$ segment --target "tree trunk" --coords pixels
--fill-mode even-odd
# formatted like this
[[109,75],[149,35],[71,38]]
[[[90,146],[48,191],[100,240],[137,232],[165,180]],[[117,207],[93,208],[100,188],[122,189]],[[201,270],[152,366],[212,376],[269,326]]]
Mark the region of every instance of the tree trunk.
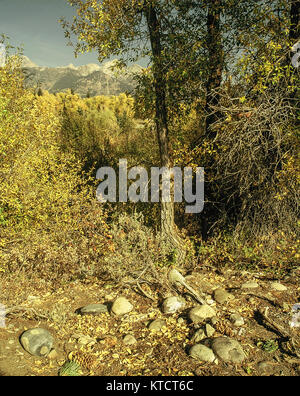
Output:
[[[205,135],[211,142],[216,138],[216,132],[213,128],[213,124],[220,118],[220,113],[213,108],[218,105],[220,97],[218,91],[221,85],[224,59],[222,40],[222,36],[220,24],[220,19],[222,7],[222,0],[211,0],[208,5],[207,22],[207,37],[208,59],[208,77],[206,83],[206,101],[205,112],[206,116],[205,129]],[[214,222],[215,210],[207,202],[201,215],[201,230],[202,238],[206,241],[210,228],[210,224]],[[206,181],[205,186],[206,196],[209,201],[212,197],[212,193],[210,183]],[[206,165],[212,167],[213,163]]]
[[[168,132],[168,121],[166,101],[166,90],[167,86],[164,74],[164,63],[162,58],[161,30],[156,10],[151,4],[145,10],[145,14],[147,22],[153,58],[153,70],[156,107],[156,127],[160,153],[161,165],[163,167],[171,168]],[[183,252],[184,252],[182,240],[178,235],[174,219],[174,201],[170,202],[161,202],[161,229],[162,235],[171,248],[177,251],[177,260],[182,261],[184,256]]]
[[297,40],[300,40],[300,1],[298,0],[292,0],[292,2],[290,12],[290,20],[291,24],[289,33],[289,37],[292,42],[293,40],[293,44],[295,44]]
[[214,122],[218,120],[219,114],[213,110],[213,107],[217,105],[219,101],[219,96],[216,90],[221,86],[223,66],[223,59],[224,59],[222,43],[222,37],[220,27],[221,6],[222,0],[211,0],[211,1],[208,7],[207,22],[207,32],[208,36],[207,40],[209,60],[208,65],[208,78],[206,84],[206,112],[207,116],[206,121],[206,135],[212,139],[215,138],[216,134],[212,129]]

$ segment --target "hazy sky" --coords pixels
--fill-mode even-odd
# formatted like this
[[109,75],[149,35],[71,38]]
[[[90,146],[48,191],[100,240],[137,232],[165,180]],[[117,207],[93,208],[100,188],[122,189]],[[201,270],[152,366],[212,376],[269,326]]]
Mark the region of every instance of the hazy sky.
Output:
[[89,63],[98,63],[96,52],[83,55],[79,55],[77,59],[75,58],[72,47],[67,46],[67,39],[65,39],[63,30],[57,19],[63,16],[70,20],[74,14],[74,8],[69,5],[66,0],[0,0],[0,34],[4,33],[10,37],[11,45],[18,46],[22,45],[24,49],[24,55],[28,56],[35,64],[42,66],[57,66],[66,65],[72,63],[77,66]]

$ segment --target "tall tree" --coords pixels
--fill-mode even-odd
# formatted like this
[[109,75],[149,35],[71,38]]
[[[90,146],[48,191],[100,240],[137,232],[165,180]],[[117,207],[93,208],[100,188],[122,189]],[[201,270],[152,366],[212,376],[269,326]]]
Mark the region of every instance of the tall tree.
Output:
[[208,63],[208,77],[206,83],[206,107],[205,107],[207,115],[206,122],[206,134],[209,138],[213,138],[216,136],[216,132],[212,130],[212,125],[219,119],[219,114],[214,111],[213,108],[218,105],[219,99],[219,93],[216,91],[221,87],[224,60],[221,25],[222,0],[212,0],[208,2],[207,23],[207,35]]
[[[164,2],[153,0],[138,1],[134,0],[110,0],[98,1],[88,0],[84,1],[76,0],[68,0],[71,5],[77,7],[77,16],[71,25],[63,21],[66,37],[70,38],[72,33],[78,37],[76,53],[97,49],[100,61],[116,54],[124,62],[128,59],[132,60],[147,54],[152,61],[153,89],[155,93],[155,118],[161,163],[162,167],[171,168],[168,129],[168,117],[166,101],[167,84],[165,77],[165,68],[161,21],[163,13],[165,14],[168,1]],[[178,259],[182,260],[184,256],[183,245],[176,228],[174,218],[174,202],[161,202],[161,230],[164,237],[179,254]]]

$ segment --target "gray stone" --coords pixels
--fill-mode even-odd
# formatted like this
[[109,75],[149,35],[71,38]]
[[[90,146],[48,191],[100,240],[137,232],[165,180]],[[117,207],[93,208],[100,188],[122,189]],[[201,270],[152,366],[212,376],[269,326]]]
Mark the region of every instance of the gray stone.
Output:
[[123,339],[123,343],[126,345],[132,345],[136,343],[137,343],[137,341],[134,336],[127,334],[129,335],[126,335]]
[[193,358],[201,361],[210,362],[214,362],[216,358],[213,351],[209,348],[204,345],[199,344],[195,344],[197,345],[192,346],[189,352],[189,355]]
[[244,320],[242,316],[238,314],[232,314],[231,313],[230,320],[233,324],[233,325],[238,327],[244,325]]
[[126,314],[132,311],[133,309],[133,305],[124,297],[118,297],[114,302],[111,309],[114,314],[117,315],[117,316]]
[[165,299],[162,306],[162,310],[165,314],[174,313],[184,308],[186,304],[185,300],[183,298],[175,296],[172,296]]
[[227,302],[235,298],[234,297],[234,296],[226,291],[225,289],[219,288],[214,291],[214,299],[220,304],[226,303]]
[[226,337],[218,337],[212,340],[212,349],[216,356],[218,357],[225,362],[240,363],[242,363],[246,357],[246,356],[239,342],[233,339]]
[[166,321],[163,319],[157,319],[153,321],[152,321],[149,326],[149,330],[152,330],[159,331],[163,328],[161,327],[166,327]]
[[242,287],[241,285],[242,289],[245,289],[250,288],[248,289],[258,288],[259,286],[257,282],[253,281],[248,281],[250,282],[247,282],[243,284],[242,283]]
[[39,356],[47,356],[52,349],[54,340],[51,334],[46,330],[42,328],[34,328],[29,330],[28,330],[23,333],[20,338],[20,342],[23,347],[26,351],[32,355]]
[[196,324],[205,321],[205,319],[211,318],[215,316],[216,314],[213,308],[212,308],[208,305],[200,305],[193,308],[189,311],[189,317],[192,322]]
[[83,315],[97,315],[108,312],[107,306],[103,304],[90,304],[80,309],[80,313]]

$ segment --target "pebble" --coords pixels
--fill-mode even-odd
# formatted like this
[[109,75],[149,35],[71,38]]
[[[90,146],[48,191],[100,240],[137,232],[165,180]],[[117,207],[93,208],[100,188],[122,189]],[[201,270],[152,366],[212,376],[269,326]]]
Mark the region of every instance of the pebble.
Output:
[[85,346],[87,345],[92,346],[96,344],[97,343],[96,339],[86,335],[82,335],[78,337],[78,343],[81,345]]
[[123,343],[126,345],[132,345],[136,343],[137,343],[137,342],[136,338],[132,335],[129,334],[127,335],[123,338]]
[[39,356],[47,356],[52,349],[54,340],[51,334],[46,330],[42,328],[34,328],[24,332],[21,336],[20,339],[21,344],[26,351],[32,355]]
[[215,332],[215,330],[210,324],[206,324],[205,327],[205,332],[207,336],[208,337],[214,336],[213,335]]
[[200,305],[193,308],[189,311],[189,317],[192,322],[196,324],[200,322],[202,322],[206,319],[214,317],[216,314],[213,308],[212,308],[208,305]]
[[243,289],[248,288],[250,289],[257,288],[259,287],[259,284],[256,282],[254,281],[251,281],[247,282],[241,285],[243,286],[241,286]]
[[226,289],[219,288],[214,291],[214,299],[220,304],[226,303],[227,302],[235,298],[234,297],[231,293],[230,293],[225,290]]
[[152,330],[159,331],[163,328],[161,327],[166,327],[166,321],[162,319],[157,319],[153,321],[152,321],[149,326],[149,330]]
[[244,321],[243,317],[241,315],[237,314],[232,314],[231,313],[230,320],[233,324],[235,326],[240,327],[238,326],[243,326],[245,322]]
[[265,373],[270,373],[270,372],[272,368],[272,363],[265,361],[261,361],[257,364],[257,368],[260,372]]
[[114,302],[112,306],[111,310],[114,314],[118,316],[126,314],[132,311],[134,307],[133,306],[125,297],[118,297]]
[[108,312],[108,309],[106,305],[102,304],[92,304],[85,306],[80,309],[80,313],[83,315],[97,315]]
[[47,357],[51,360],[57,359],[58,355],[57,351],[54,349],[52,349],[48,355]]
[[195,344],[197,345],[192,346],[189,352],[189,355],[193,358],[198,360],[207,362],[211,362],[211,363],[215,361],[216,357],[213,351],[209,348],[204,345],[199,344]]
[[278,282],[272,282],[271,284],[271,288],[276,291],[286,291],[287,289],[287,287]]
[[246,356],[239,342],[235,340],[228,337],[218,337],[212,340],[212,349],[216,356],[225,362],[242,363],[246,357]]
[[172,313],[174,313],[184,308],[186,304],[184,299],[180,297],[175,296],[171,296],[171,297],[166,298],[163,303],[162,308],[163,313],[167,314]]
[[194,342],[195,344],[200,342],[201,341],[206,338],[206,335],[204,329],[200,329],[196,331],[193,336],[191,340],[193,344]]

